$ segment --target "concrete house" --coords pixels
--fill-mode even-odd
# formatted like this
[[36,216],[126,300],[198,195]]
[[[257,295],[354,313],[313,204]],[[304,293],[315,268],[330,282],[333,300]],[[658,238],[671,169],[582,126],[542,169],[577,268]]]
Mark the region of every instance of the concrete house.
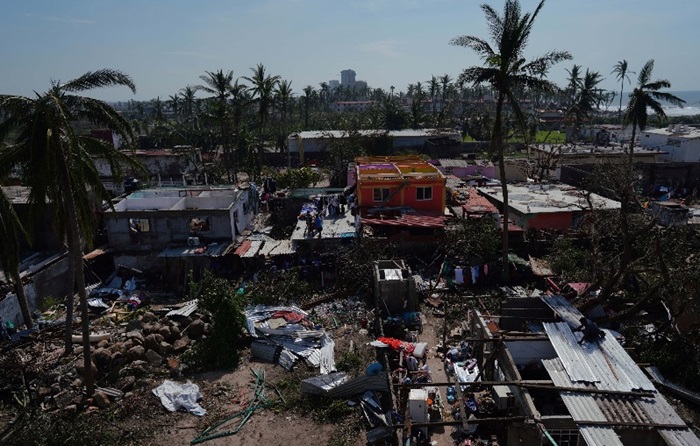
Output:
[[[586,192],[569,185],[561,184],[508,184],[510,216],[513,221],[524,229],[549,230],[565,233],[578,227],[586,213],[620,209],[620,203],[592,193],[589,196],[594,209],[590,208],[586,199]],[[498,207],[502,209],[503,203],[501,187],[478,187],[479,192],[485,196]]]
[[692,162],[696,163],[700,161],[700,131],[696,128],[680,124],[663,129],[650,129],[643,131],[640,137],[640,143],[643,149],[654,149],[666,152],[658,158],[663,161]]
[[246,189],[232,188],[220,188],[155,189],[134,192],[105,212],[105,222],[110,247],[116,251],[115,262],[139,269],[145,269],[157,263],[158,258],[163,259],[171,257],[191,257],[210,258],[224,256],[230,249],[237,236],[241,234],[252,221],[257,210],[259,192],[252,186]]

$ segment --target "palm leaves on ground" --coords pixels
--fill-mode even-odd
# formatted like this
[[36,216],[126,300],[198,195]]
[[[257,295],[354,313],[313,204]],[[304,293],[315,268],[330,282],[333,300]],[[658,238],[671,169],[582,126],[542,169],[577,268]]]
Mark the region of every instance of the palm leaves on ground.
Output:
[[24,290],[19,271],[20,257],[18,239],[21,233],[27,235],[24,230],[15,212],[12,204],[1,188],[0,191],[0,267],[5,273],[11,277],[21,310],[25,325],[30,329],[33,325],[31,314]]
[[[0,139],[5,139],[11,132],[15,132],[15,138],[0,154],[0,166],[16,166],[21,169],[25,183],[32,188],[28,199],[33,209],[49,204],[55,212],[55,223],[60,234],[67,238],[70,258],[68,277],[70,290],[77,288],[81,305],[85,369],[90,371],[89,321],[83,269],[81,239],[91,241],[93,232],[93,196],[105,201],[112,197],[102,184],[92,157],[97,156],[106,160],[115,177],[119,177],[126,167],[141,170],[140,165],[107,142],[76,132],[72,124],[78,121],[88,121],[94,126],[110,129],[129,142],[133,135],[128,122],[105,102],[74,94],[91,89],[112,86],[125,86],[135,92],[135,86],[130,77],[118,71],[105,69],[87,73],[66,83],[52,82],[50,90],[33,98],[0,94],[0,109],[9,117],[0,124]],[[70,292],[67,300],[66,349],[71,351],[73,297]],[[89,372],[86,376],[86,385],[89,395],[93,390],[93,377]]]
[[534,12],[523,14],[518,0],[506,0],[502,14],[485,4],[481,6],[485,15],[491,39],[494,44],[494,48],[487,40],[473,36],[461,36],[452,40],[451,44],[471,48],[482,58],[485,66],[476,66],[465,69],[461,76],[461,80],[475,84],[489,83],[497,93],[496,114],[491,140],[491,150],[497,154],[501,179],[504,205],[503,210],[504,221],[503,226],[502,251],[503,272],[504,280],[508,280],[508,194],[505,173],[503,123],[503,106],[507,101],[521,126],[525,126],[526,121],[515,92],[522,89],[534,91],[553,91],[557,89],[555,85],[542,77],[554,64],[571,58],[570,53],[563,51],[553,51],[530,61],[525,60],[524,54],[535,20],[546,1],[541,0]]
[[655,60],[651,59],[643,67],[639,73],[636,86],[630,95],[630,100],[624,115],[624,123],[627,125],[632,125],[632,139],[630,143],[629,158],[629,163],[632,163],[637,127],[642,131],[646,128],[649,108],[657,114],[659,118],[665,118],[666,116],[660,101],[664,101],[677,106],[681,106],[686,102],[678,97],[670,93],[658,91],[665,88],[671,88],[671,83],[665,79],[651,80]]

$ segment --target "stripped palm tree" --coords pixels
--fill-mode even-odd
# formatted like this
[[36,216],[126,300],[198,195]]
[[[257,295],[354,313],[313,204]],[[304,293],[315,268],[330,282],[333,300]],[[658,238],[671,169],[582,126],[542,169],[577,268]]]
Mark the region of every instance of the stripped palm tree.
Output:
[[215,72],[206,71],[200,78],[204,83],[203,85],[198,85],[194,88],[199,91],[203,91],[211,95],[208,99],[209,110],[211,117],[218,123],[219,131],[220,143],[223,149],[224,165],[227,173],[228,181],[232,181],[231,169],[235,168],[231,154],[230,141],[230,117],[228,100],[230,96],[233,85],[233,71],[229,71],[225,73],[221,69]]
[[664,88],[671,88],[671,82],[665,79],[658,79],[651,82],[651,78],[654,66],[654,60],[650,59],[643,67],[638,74],[637,85],[629,96],[630,98],[627,108],[624,115],[624,124],[632,126],[632,136],[629,148],[629,156],[628,160],[630,167],[633,161],[634,149],[637,127],[641,131],[645,130],[648,119],[648,108],[657,114],[660,119],[665,119],[666,115],[659,101],[664,101],[677,106],[682,106],[686,101],[670,93],[658,91]]
[[485,40],[474,36],[461,36],[453,39],[450,44],[472,48],[483,60],[485,65],[467,68],[461,75],[464,81],[477,85],[485,83],[490,84],[497,94],[496,109],[493,128],[491,134],[491,150],[498,159],[503,198],[502,259],[504,281],[509,281],[508,264],[508,229],[509,215],[508,194],[504,158],[504,127],[503,122],[504,104],[508,104],[515,115],[519,124],[525,129],[526,120],[514,91],[524,88],[534,91],[553,91],[557,89],[556,85],[540,76],[548,72],[549,68],[558,62],[570,59],[571,55],[564,51],[552,51],[528,62],[523,55],[535,21],[545,2],[541,0],[534,12],[523,14],[518,0],[506,0],[502,15],[485,3],[481,8],[485,14],[490,34],[495,47]]
[[94,233],[93,197],[110,203],[111,195],[101,182],[93,157],[104,158],[110,166],[113,176],[119,178],[127,167],[143,171],[139,164],[115,148],[112,143],[76,132],[72,123],[78,121],[89,121],[95,126],[109,129],[127,142],[133,139],[131,127],[124,118],[105,102],[76,94],[96,88],[125,86],[135,93],[135,85],[129,76],[117,70],[104,69],[87,73],[64,84],[53,80],[49,90],[32,98],[12,95],[0,95],[0,109],[8,116],[0,125],[0,139],[5,139],[12,131],[15,137],[0,153],[0,166],[16,166],[22,171],[24,183],[30,187],[29,202],[32,209],[38,210],[48,203],[54,213],[57,232],[67,240],[69,254],[68,289],[66,324],[66,352],[72,351],[73,290],[77,289],[80,300],[82,327],[84,364],[86,372],[85,380],[88,396],[94,391],[94,378],[91,373],[90,341],[90,327],[82,257],[82,240],[90,242]]
[[576,94],[570,107],[567,114],[575,120],[571,137],[574,141],[578,138],[581,128],[582,122],[589,119],[602,100],[602,91],[598,88],[598,84],[604,80],[599,72],[587,69],[583,76],[578,80],[576,88]]
[[621,83],[620,100],[618,114],[618,118],[621,119],[622,117],[622,104],[624,88],[624,83],[626,79],[629,84],[631,81],[629,75],[634,73],[628,69],[628,63],[626,59],[617,62],[613,69],[611,73],[616,75],[616,79]]

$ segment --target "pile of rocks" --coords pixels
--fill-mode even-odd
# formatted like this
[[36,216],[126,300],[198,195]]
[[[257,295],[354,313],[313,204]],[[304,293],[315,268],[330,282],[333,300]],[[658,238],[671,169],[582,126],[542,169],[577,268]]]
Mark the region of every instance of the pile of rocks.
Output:
[[[82,409],[95,410],[108,407],[114,400],[127,396],[136,389],[153,387],[166,376],[180,377],[183,366],[178,357],[192,345],[206,338],[212,331],[212,327],[203,316],[196,314],[186,317],[170,318],[157,316],[151,312],[147,312],[125,324],[109,327],[105,330],[110,334],[109,339],[104,339],[93,345],[91,370],[87,371],[84,365],[82,345],[74,345],[73,355],[61,356],[64,347],[59,332],[50,339],[38,339],[32,344],[15,349],[11,354],[28,379],[27,388],[33,397],[38,397],[44,409],[49,410],[57,409],[72,412]],[[87,373],[92,373],[98,384],[105,384],[112,387],[99,387],[91,399],[83,400],[84,379]]]

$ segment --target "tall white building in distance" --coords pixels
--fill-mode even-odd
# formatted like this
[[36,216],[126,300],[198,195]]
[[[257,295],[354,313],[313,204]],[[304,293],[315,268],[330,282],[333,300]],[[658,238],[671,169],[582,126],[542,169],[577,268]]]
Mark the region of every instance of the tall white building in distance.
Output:
[[341,79],[340,81],[341,85],[351,87],[355,85],[356,79],[356,73],[354,70],[350,69],[346,69],[346,70],[341,71]]

